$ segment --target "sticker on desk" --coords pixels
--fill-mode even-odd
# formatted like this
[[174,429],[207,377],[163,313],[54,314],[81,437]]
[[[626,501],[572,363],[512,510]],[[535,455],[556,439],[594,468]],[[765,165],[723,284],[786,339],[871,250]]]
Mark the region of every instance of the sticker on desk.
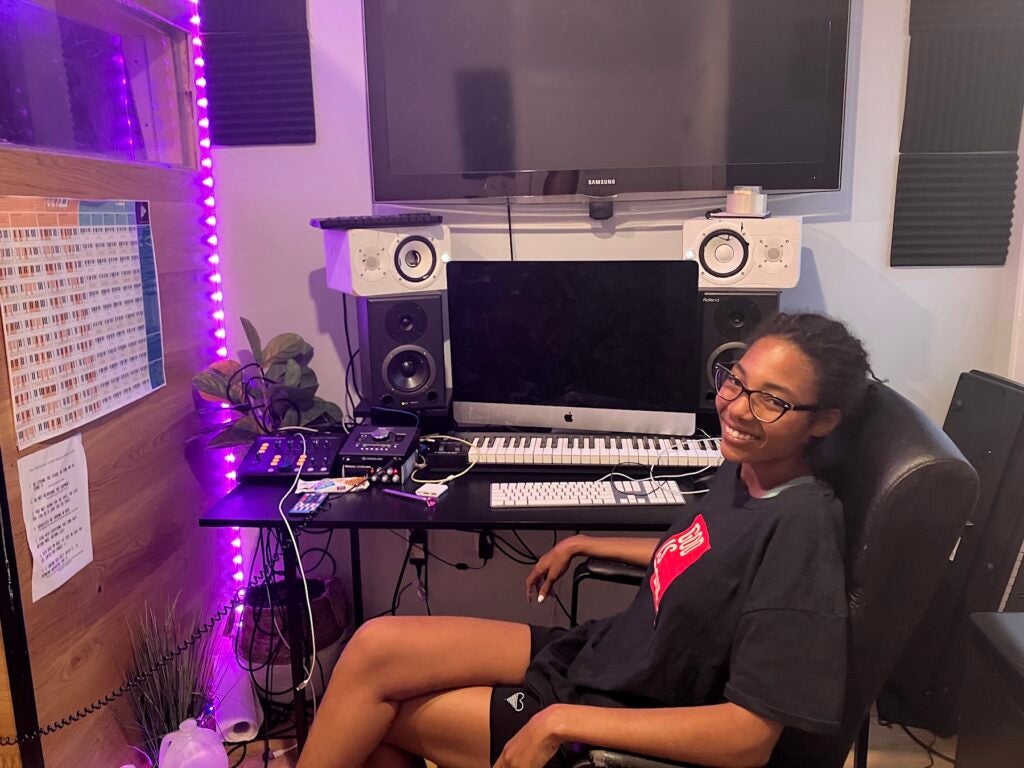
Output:
[[307,481],[299,480],[296,487],[296,493],[317,493],[336,494],[353,492],[365,489],[369,486],[368,478],[364,476],[359,477],[329,478]]

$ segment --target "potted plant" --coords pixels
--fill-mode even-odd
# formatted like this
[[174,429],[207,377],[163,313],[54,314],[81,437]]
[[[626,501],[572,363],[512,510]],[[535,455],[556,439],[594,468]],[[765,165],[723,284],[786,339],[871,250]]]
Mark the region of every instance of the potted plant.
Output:
[[[181,723],[190,718],[205,722],[210,717],[215,685],[212,633],[201,633],[185,650],[179,650],[178,642],[183,633],[177,618],[177,597],[167,607],[161,618],[147,602],[136,625],[127,625],[132,654],[131,664],[125,675],[125,681],[129,682],[145,672],[151,672],[146,678],[129,689],[130,716],[128,725],[138,733],[141,747],[153,764],[157,763],[162,738],[180,727]],[[158,664],[168,656],[172,658],[162,666]]]
[[342,422],[342,411],[336,404],[316,396],[318,382],[316,374],[309,366],[314,350],[300,335],[293,333],[279,334],[263,345],[252,323],[243,317],[241,321],[254,361],[246,364],[233,359],[219,360],[193,378],[194,385],[202,398],[209,401],[229,404],[232,411],[238,417],[222,428],[209,444],[212,448],[251,442],[258,435],[272,433],[284,427],[325,428]]

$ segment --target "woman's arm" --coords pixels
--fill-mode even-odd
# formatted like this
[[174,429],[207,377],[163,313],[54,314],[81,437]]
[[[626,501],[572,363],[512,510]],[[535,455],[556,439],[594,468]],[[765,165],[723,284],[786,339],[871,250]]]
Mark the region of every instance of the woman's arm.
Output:
[[659,540],[655,538],[620,537],[598,537],[582,535],[577,535],[565,540],[569,542],[576,541],[574,546],[578,549],[578,554],[586,556],[618,561],[635,565],[646,568],[650,563]]
[[681,708],[627,709],[560,704],[550,706],[538,713],[507,745],[495,768],[537,768],[543,765],[563,742],[577,742],[681,762],[694,762],[726,768],[752,768],[766,764],[782,730],[782,726],[731,703]]
[[533,590],[537,589],[538,601],[545,599],[556,581],[564,574],[573,558],[580,556],[594,557],[625,562],[646,568],[650,562],[659,539],[652,538],[599,537],[576,535],[564,539],[540,558],[526,579],[527,600],[531,598]]

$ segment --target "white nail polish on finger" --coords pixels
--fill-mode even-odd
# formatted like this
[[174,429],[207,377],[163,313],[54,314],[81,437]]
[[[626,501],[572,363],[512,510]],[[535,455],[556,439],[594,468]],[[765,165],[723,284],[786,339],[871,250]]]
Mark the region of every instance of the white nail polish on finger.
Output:
[[538,596],[538,603],[540,603],[544,602],[545,598],[545,595],[541,594],[539,595]]

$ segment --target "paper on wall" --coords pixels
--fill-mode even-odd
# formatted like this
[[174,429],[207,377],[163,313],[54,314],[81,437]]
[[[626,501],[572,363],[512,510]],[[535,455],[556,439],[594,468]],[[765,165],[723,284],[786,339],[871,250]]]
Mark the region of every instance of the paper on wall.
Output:
[[100,417],[141,398],[165,384],[159,289],[148,201],[88,200],[0,196],[0,301],[17,446],[20,450],[71,432]]
[[33,562],[32,601],[36,602],[65,583],[93,560],[86,457],[80,434],[17,460],[24,521]]

